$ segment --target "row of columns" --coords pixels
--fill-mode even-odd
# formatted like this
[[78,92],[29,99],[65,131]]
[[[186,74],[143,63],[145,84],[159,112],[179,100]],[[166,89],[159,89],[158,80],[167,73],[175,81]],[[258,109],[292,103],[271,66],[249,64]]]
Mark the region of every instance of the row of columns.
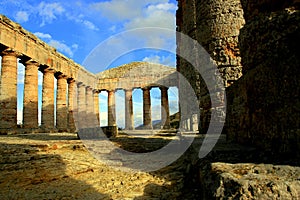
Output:
[[[41,66],[33,60],[22,62],[25,67],[24,93],[23,124],[23,129],[38,129],[38,69],[43,73],[42,104],[41,121],[41,126],[44,131],[49,131],[56,130],[61,132],[66,131],[75,131],[75,122],[81,128],[85,128],[99,126],[99,106],[98,91],[81,83],[77,83],[72,79],[68,79],[68,77],[45,66]],[[17,63],[18,53],[11,51],[4,51],[2,54],[2,62],[0,88],[0,129],[17,129]],[[143,88],[143,122],[145,128],[152,129],[151,103],[150,92],[151,87]],[[125,90],[125,128],[129,130],[134,129],[133,114],[132,90]],[[161,91],[161,115],[163,124],[163,128],[170,128],[168,97],[168,87],[160,87]],[[115,107],[115,91],[108,91],[108,126],[116,126],[115,118],[116,114]],[[57,78],[56,113],[56,125],[55,127],[54,114],[55,110],[54,103],[54,79]]]
[[[145,87],[147,88],[142,88],[143,92],[143,124],[145,129],[153,129],[152,125],[151,102],[151,98],[150,93],[151,87]],[[162,125],[164,129],[169,129],[170,127],[169,109],[168,94],[168,88],[166,87],[159,87],[161,91],[161,119]],[[134,129],[133,110],[132,94],[132,90],[125,89],[125,128],[126,130],[130,130]],[[116,116],[115,105],[115,91],[108,91],[108,126],[114,126],[116,125],[116,121],[115,116]]]
[[[99,126],[99,108],[98,91],[95,90],[80,83],[77,84],[74,79],[70,79],[61,73],[55,73],[55,71],[43,66],[32,60],[22,62],[25,67],[24,92],[23,105],[23,129],[38,129],[38,69],[43,73],[42,103],[41,122],[41,127],[43,131],[57,131],[61,132],[68,131],[75,131],[75,125],[76,119],[79,123],[80,128]],[[0,129],[5,131],[14,130],[17,128],[17,71],[18,69],[17,64],[18,54],[12,51],[3,51],[2,55],[0,87]],[[55,127],[54,114],[55,111],[54,102],[55,95],[54,90],[54,79],[57,78],[56,112],[56,125]],[[84,116],[76,114],[81,114],[84,113]]]

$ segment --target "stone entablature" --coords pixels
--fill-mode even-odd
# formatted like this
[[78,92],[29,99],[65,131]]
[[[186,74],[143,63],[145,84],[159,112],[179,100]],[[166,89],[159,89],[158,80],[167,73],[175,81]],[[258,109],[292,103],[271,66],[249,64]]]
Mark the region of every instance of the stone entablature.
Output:
[[23,60],[32,60],[36,62],[42,66],[46,66],[56,72],[60,72],[69,78],[75,79],[79,82],[83,82],[94,87],[94,83],[96,80],[96,76],[86,70],[81,66],[70,59],[61,54],[57,52],[55,48],[51,47],[41,40],[38,37],[22,28],[20,25],[12,21],[6,17],[0,14],[0,38],[1,50],[9,49],[17,53],[19,58]]
[[97,75],[98,79],[98,83],[97,87],[101,90],[107,90],[107,91],[119,89],[124,89],[130,90],[134,88],[157,87],[161,86],[170,87],[174,87],[174,86],[178,87],[178,79],[176,71],[176,68],[169,67],[162,65],[154,63],[140,62],[135,62],[123,65],[119,67],[106,70],[106,71],[102,72]]

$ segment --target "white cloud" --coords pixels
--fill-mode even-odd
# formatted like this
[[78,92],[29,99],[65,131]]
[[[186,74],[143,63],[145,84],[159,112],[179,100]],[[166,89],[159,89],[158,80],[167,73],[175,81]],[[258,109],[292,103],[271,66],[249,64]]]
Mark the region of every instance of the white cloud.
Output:
[[143,10],[147,5],[151,4],[164,3],[168,2],[168,0],[126,0],[128,1],[120,0],[110,0],[112,1],[108,1],[96,3],[92,4],[91,7],[101,12],[102,15],[109,19],[113,21],[121,21],[130,20],[137,17],[141,17],[143,14]]
[[52,39],[52,37],[51,35],[46,33],[37,32],[33,34],[35,35],[41,39],[45,40],[49,45],[64,53],[66,53],[68,56],[73,57],[74,53],[78,48],[78,44],[74,44],[70,47],[68,46],[63,42],[56,40]]
[[42,32],[37,32],[33,34],[42,39],[50,39],[53,37],[49,34],[41,33]]
[[73,57],[73,53],[72,49],[62,42],[55,40],[51,40],[47,43],[51,46],[52,46],[58,50],[67,54],[71,57]]
[[65,10],[60,3],[49,3],[41,2],[38,6],[37,8],[39,16],[43,19],[42,20],[41,26],[43,26],[47,23],[51,23],[54,19],[57,19],[57,16],[62,14]]
[[29,19],[29,14],[25,11],[18,11],[15,16],[16,21],[20,23],[27,22]]
[[151,55],[146,57],[142,60],[145,62],[149,62],[161,64],[168,66],[174,66],[176,65],[175,61],[176,63],[175,59],[174,59],[170,56],[171,55],[167,56]]
[[66,15],[67,19],[68,19],[77,23],[80,24],[84,25],[85,27],[91,30],[98,31],[99,29],[95,24],[88,20],[83,19],[84,17],[85,16],[81,14],[78,16],[71,15],[70,13],[66,13]]

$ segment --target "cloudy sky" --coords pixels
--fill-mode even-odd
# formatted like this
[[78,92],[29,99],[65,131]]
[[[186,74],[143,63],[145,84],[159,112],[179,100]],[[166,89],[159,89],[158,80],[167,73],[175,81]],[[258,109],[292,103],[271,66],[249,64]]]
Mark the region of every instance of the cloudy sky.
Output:
[[[14,0],[4,0],[0,2],[0,13],[19,23],[26,29],[34,34],[65,55],[71,58],[81,65],[95,47],[110,37],[122,32],[138,28],[149,27],[160,27],[175,30],[175,14],[177,7],[176,0],[92,0],[64,1],[60,0],[56,1]],[[153,52],[149,54],[137,57],[131,56],[131,60],[138,60],[153,61],[168,64],[174,64],[168,56],[159,54],[159,52]],[[145,34],[137,36],[148,43],[160,43],[162,47],[166,45],[166,41],[171,38],[160,38]]]
[[[40,1],[32,0],[2,0],[0,3],[0,13],[6,16],[12,20],[19,23],[22,27],[31,32],[50,45],[54,47],[60,52],[95,73],[102,71],[108,68],[117,66],[134,61],[145,61],[159,63],[175,67],[175,55],[164,50],[175,51],[175,35],[158,33],[155,31],[144,31],[143,34],[133,34],[131,38],[123,38],[118,36],[122,33],[137,29],[142,29],[146,27],[156,27],[166,29],[175,30],[175,15],[177,7],[176,0],[85,0],[65,1],[59,0],[55,1],[51,0]],[[105,62],[106,57],[117,49],[130,46],[134,43],[138,43],[146,47],[151,46],[160,47],[157,49],[141,49],[121,55],[116,59],[109,62]],[[19,68],[18,105],[19,119],[20,121],[22,110],[22,86],[24,73],[24,69],[21,65]],[[136,91],[134,108],[137,116],[141,116],[141,110],[140,91]],[[92,59],[92,66],[89,66],[91,54],[100,49],[102,54],[95,60]],[[177,99],[177,95],[176,90],[169,91],[170,97],[170,103]],[[107,108],[102,106],[102,123],[105,123],[106,114]],[[153,98],[153,110],[159,110],[159,102]],[[107,100],[105,93],[100,96],[100,102]],[[134,120],[136,124],[141,124],[141,117]],[[156,97],[160,94],[154,90],[152,96]],[[118,123],[123,124],[122,116],[119,116]],[[118,108],[120,115],[123,109],[121,104]],[[153,116],[154,120],[161,116]],[[123,98],[121,94],[116,98]],[[103,46],[104,42],[106,45],[104,49]],[[114,44],[112,47],[108,46]]]

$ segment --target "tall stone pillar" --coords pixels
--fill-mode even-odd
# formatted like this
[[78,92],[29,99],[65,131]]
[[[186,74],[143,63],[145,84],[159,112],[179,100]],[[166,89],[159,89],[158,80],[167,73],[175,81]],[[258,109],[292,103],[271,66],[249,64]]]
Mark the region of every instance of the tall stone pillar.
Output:
[[71,79],[69,80],[68,81],[68,128],[70,132],[74,132],[76,131],[75,120],[77,118],[73,116],[77,114],[77,93],[76,95],[77,88],[75,80]]
[[43,69],[43,80],[42,99],[42,114],[41,118],[42,122],[41,122],[43,130],[49,131],[54,129],[54,71],[47,68],[45,69]]
[[125,90],[125,129],[128,130],[132,130],[134,129],[133,120],[133,111],[132,94],[132,90]]
[[116,120],[115,103],[115,91],[113,90],[109,91],[108,92],[108,126],[115,126],[116,124]]
[[86,118],[86,86],[84,84],[80,83],[78,85],[78,100],[77,98],[78,104],[78,110],[77,119],[79,120],[75,120],[78,122],[78,128],[85,128],[87,127]]
[[160,87],[161,93],[161,120],[162,124],[161,124],[163,129],[169,129],[170,127],[170,116],[169,109],[168,92],[168,88],[166,87]]
[[94,107],[94,114],[96,118],[95,126],[98,127],[100,126],[100,118],[99,113],[100,115],[99,106],[99,92],[97,90],[93,90]]
[[91,87],[87,87],[86,90],[86,111],[87,127],[92,128],[90,127],[94,127],[95,123],[96,119],[95,121],[94,108],[94,104],[93,93],[93,89]]
[[59,132],[66,132],[68,129],[68,117],[67,98],[67,78],[61,74],[60,73],[57,77],[57,87],[56,106],[56,128],[57,128]]
[[151,107],[150,90],[151,88],[149,87],[141,89],[143,90],[143,120],[144,128],[147,129],[151,129],[153,128],[152,125]]
[[15,52],[11,51],[6,51],[2,52],[2,66],[1,70],[0,89],[0,129],[6,129],[2,131],[4,131],[8,129],[15,129],[17,126],[17,55]]
[[25,73],[24,88],[23,109],[23,127],[26,129],[38,129],[38,70],[39,64],[36,62],[31,60],[24,63],[25,67]]

